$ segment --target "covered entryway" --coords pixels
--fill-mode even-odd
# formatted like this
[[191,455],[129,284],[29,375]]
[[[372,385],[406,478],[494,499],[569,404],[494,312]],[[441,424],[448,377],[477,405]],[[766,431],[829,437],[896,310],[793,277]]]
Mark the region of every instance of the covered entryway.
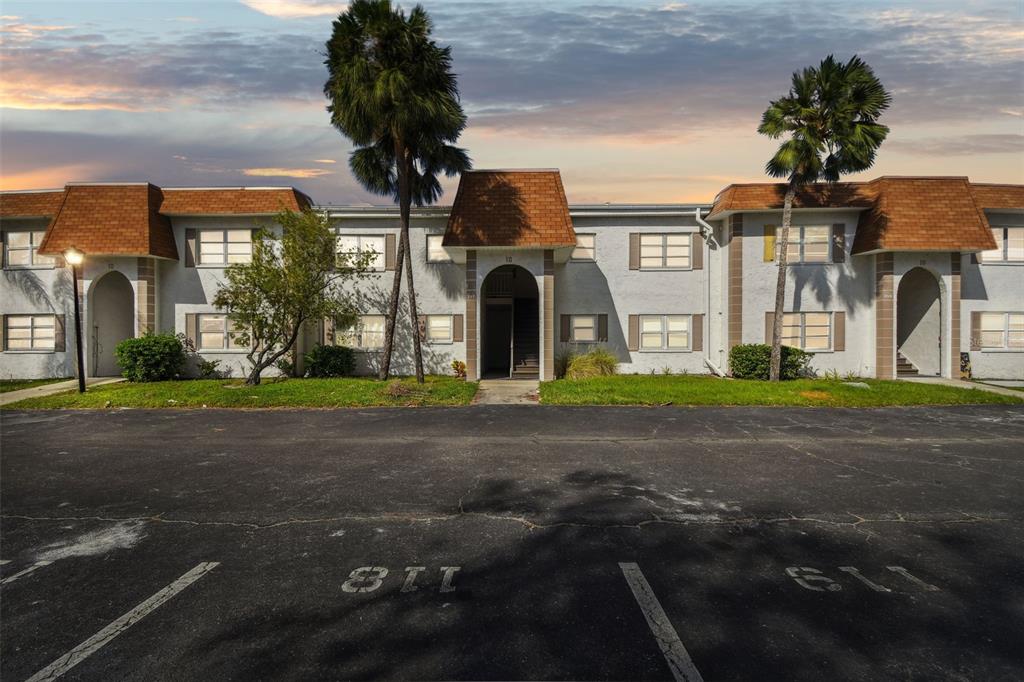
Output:
[[89,361],[92,376],[116,376],[121,374],[121,370],[116,361],[114,350],[120,341],[134,336],[134,291],[130,281],[119,271],[110,271],[93,283],[90,290],[88,308],[90,312],[88,329],[82,331],[87,335],[89,348]]
[[942,370],[942,333],[941,292],[938,280],[932,273],[922,267],[914,267],[901,278],[897,293],[897,376],[933,375],[940,375]]
[[528,379],[537,379],[539,375],[539,322],[538,289],[534,276],[521,266],[506,265],[494,269],[484,280],[482,288],[481,322],[482,338],[481,349],[483,377],[506,377]]

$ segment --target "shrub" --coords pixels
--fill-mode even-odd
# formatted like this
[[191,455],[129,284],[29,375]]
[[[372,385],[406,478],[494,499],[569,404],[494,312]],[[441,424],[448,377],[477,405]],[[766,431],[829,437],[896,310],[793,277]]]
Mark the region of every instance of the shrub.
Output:
[[603,348],[594,348],[583,354],[575,355],[569,360],[564,376],[569,379],[579,379],[617,374],[618,360],[614,354]]
[[172,334],[149,334],[143,336],[123,340],[115,347],[115,354],[123,375],[129,381],[138,382],[160,381],[174,379],[180,375],[186,359],[186,349],[183,336],[176,336]]
[[455,376],[458,378],[466,378],[466,366],[465,362],[458,360],[452,360],[451,367]]
[[580,354],[576,347],[572,345],[563,345],[561,351],[554,357],[554,375],[556,379],[565,378],[567,372],[570,365],[574,358]]
[[[734,378],[768,380],[770,371],[771,346],[766,344],[742,344],[733,347],[730,351],[729,358],[731,373]],[[811,354],[798,348],[787,346],[782,346],[780,374],[780,379],[795,379],[808,373]]]
[[351,376],[355,370],[356,363],[354,350],[346,346],[318,345],[310,352],[304,355],[306,366],[305,375],[308,377],[321,378]]

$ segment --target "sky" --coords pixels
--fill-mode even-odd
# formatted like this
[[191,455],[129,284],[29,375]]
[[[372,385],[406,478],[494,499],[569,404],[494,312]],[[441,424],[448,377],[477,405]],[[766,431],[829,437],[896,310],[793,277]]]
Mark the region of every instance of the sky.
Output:
[[[967,175],[974,181],[1024,183],[1024,0],[960,0],[956,2],[678,2],[546,0],[422,0],[435,23],[434,39],[450,47],[469,124],[460,140],[478,168],[559,167],[571,203],[708,202],[728,183],[765,181],[764,164],[778,143],[755,133],[768,102],[787,93],[793,71],[817,63],[830,53],[844,60],[857,53],[869,63],[894,97],[882,121],[892,128],[873,169],[850,179],[867,179],[881,175]],[[0,189],[57,188],[69,181],[149,181],[162,186],[293,185],[321,204],[389,203],[363,190],[347,169],[351,143],[330,125],[322,91],[326,73],[321,52],[343,3],[332,0],[248,0],[72,2],[0,0]],[[448,181],[440,203],[451,203],[456,181]]]

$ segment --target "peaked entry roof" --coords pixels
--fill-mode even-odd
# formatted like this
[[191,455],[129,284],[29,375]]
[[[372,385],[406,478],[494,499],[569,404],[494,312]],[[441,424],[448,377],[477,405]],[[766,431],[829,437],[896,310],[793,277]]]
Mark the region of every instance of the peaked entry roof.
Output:
[[542,247],[549,248],[575,246],[576,239],[559,171],[555,169],[526,169],[522,170],[491,170],[469,171],[462,174],[456,196],[450,213],[443,246],[472,247]]

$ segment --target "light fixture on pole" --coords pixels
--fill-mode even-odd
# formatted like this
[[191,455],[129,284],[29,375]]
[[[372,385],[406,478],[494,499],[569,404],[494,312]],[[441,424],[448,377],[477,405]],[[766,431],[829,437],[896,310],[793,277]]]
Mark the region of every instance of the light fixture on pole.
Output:
[[72,272],[73,288],[75,333],[78,388],[80,393],[85,393],[85,380],[83,362],[82,333],[78,284],[79,274],[78,266],[82,264],[85,255],[73,246],[63,252],[64,259],[71,267]]

